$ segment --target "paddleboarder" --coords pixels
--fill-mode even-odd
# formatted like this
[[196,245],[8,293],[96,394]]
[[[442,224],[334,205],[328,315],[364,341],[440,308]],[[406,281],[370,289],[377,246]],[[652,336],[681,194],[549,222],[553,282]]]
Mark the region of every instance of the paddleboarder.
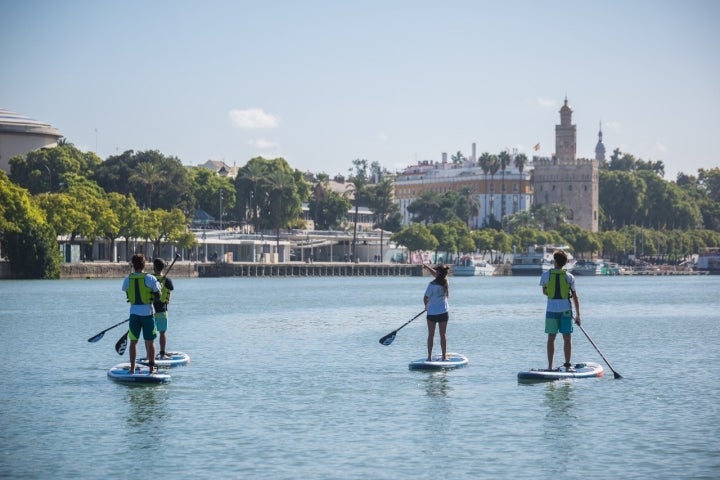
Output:
[[145,344],[151,374],[155,368],[155,350],[154,343],[157,333],[154,317],[153,300],[159,300],[162,288],[157,279],[152,275],[143,272],[146,262],[144,255],[140,253],[133,255],[131,260],[134,271],[124,279],[122,289],[127,294],[127,301],[131,304],[130,309],[129,328],[128,337],[130,341],[129,355],[130,359],[130,373],[135,371],[137,351],[137,344],[141,331]]
[[548,335],[547,346],[548,370],[552,370],[555,347],[555,339],[558,332],[563,336],[564,366],[567,371],[574,371],[571,362],[572,344],[571,335],[573,331],[573,317],[571,299],[575,307],[575,323],[580,326],[580,310],[579,299],[575,287],[575,281],[574,276],[563,268],[567,262],[567,253],[560,249],[553,252],[554,265],[553,269],[543,272],[540,279],[543,295],[547,296],[545,331]]
[[422,265],[429,270],[434,277],[434,280],[430,282],[426,288],[424,295],[423,300],[427,314],[426,316],[428,331],[427,343],[428,361],[432,361],[432,354],[436,324],[438,325],[439,334],[443,360],[447,360],[446,330],[449,317],[449,305],[448,301],[449,293],[449,286],[447,276],[450,267],[440,264],[433,268],[428,265],[424,264]]
[[159,334],[159,342],[160,350],[158,358],[163,359],[171,357],[166,351],[168,320],[168,306],[170,299],[170,293],[174,290],[174,286],[172,280],[166,276],[162,276],[162,272],[165,268],[166,264],[164,260],[160,258],[155,258],[153,262],[154,271],[154,275],[161,285],[162,289],[161,294],[159,299],[153,301],[154,312],[154,317],[157,330]]

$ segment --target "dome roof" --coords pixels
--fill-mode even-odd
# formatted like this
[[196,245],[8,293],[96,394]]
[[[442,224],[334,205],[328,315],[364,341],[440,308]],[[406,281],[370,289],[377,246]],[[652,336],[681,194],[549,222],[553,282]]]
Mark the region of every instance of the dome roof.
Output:
[[62,136],[58,130],[47,123],[41,122],[5,109],[0,109],[0,133],[22,133],[46,135],[60,137]]

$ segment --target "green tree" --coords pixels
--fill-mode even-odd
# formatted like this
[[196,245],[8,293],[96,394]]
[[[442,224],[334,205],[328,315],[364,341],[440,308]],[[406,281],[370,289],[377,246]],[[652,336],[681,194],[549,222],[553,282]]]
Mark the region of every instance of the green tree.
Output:
[[439,242],[431,232],[428,227],[419,223],[413,223],[391,236],[391,240],[399,245],[405,246],[411,252],[434,251],[438,248]]
[[33,200],[26,190],[14,184],[4,172],[0,170],[0,250],[9,260],[11,273],[22,278],[58,278],[60,271],[60,258],[55,231],[46,223],[44,213]]
[[10,179],[18,185],[28,189],[31,194],[48,193],[58,192],[68,185],[67,176],[82,177],[90,177],[101,163],[101,159],[93,152],[82,152],[69,142],[56,147],[40,149],[29,152],[26,156],[16,156],[10,159]]

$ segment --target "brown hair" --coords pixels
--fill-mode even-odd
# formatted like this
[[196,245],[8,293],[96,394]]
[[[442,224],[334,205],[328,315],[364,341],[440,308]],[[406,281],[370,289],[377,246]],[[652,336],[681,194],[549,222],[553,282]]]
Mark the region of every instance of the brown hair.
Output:
[[554,251],[553,255],[556,265],[560,268],[566,265],[567,261],[567,256],[566,252],[560,249]]
[[166,264],[166,262],[161,258],[155,258],[153,262],[154,267],[155,271],[160,272],[165,268]]
[[138,254],[134,254],[131,260],[134,270],[139,271],[143,270],[145,266],[146,261],[144,255],[141,253],[136,253]]
[[443,286],[446,296],[449,296],[449,287],[447,277],[449,271],[449,267],[442,264],[440,264],[435,267],[436,274],[435,279],[433,283]]

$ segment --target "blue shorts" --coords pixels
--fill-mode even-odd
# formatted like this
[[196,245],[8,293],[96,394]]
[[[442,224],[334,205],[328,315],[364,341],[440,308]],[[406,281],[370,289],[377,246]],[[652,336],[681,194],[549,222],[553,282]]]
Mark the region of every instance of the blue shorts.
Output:
[[152,315],[146,316],[142,316],[134,314],[130,314],[129,325],[129,332],[128,336],[131,341],[137,341],[140,336],[141,330],[144,341],[150,341],[155,340],[157,332],[154,318]]
[[154,315],[156,326],[158,332],[166,332],[168,327],[168,320],[167,311],[162,312],[156,312]]
[[550,334],[557,334],[558,332],[564,334],[571,334],[573,331],[573,322],[572,311],[568,311],[561,312],[546,312],[545,333]]

